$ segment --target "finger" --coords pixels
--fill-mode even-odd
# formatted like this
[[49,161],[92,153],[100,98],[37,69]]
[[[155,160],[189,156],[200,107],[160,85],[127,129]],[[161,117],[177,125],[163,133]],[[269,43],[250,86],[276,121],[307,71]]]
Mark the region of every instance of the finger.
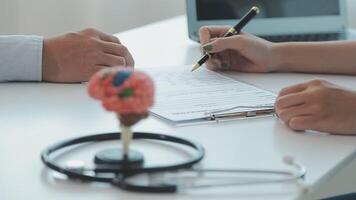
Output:
[[123,57],[125,58],[125,62],[127,66],[134,66],[134,61],[132,56],[126,46],[120,44],[109,42],[101,41],[99,42],[101,46],[103,51],[108,54],[111,54],[117,56]]
[[217,53],[221,56],[219,56],[222,62],[222,65],[221,65],[224,70],[232,70],[246,72],[257,72],[255,64],[253,63],[249,60],[237,53],[232,50],[227,50],[221,53]]
[[234,36],[226,38],[218,38],[211,42],[206,44],[202,47],[205,52],[212,53],[216,53],[224,51],[230,49],[240,51],[244,48],[246,48],[246,46],[244,38],[246,36],[241,35],[237,35],[235,36]]
[[225,71],[231,70],[230,58],[227,51],[223,53],[213,54],[216,55],[217,60],[219,60],[219,66],[220,70]]
[[135,66],[135,62],[131,53],[129,51],[127,56],[125,56],[126,66],[129,67],[134,67]]
[[97,65],[110,66],[126,66],[126,62],[124,57],[112,55],[113,54],[107,54],[103,53],[100,57],[98,61],[99,62],[95,64]]
[[[235,53],[233,55],[231,50],[228,50],[220,53],[213,54],[213,58],[214,56],[219,62],[219,68],[224,71],[234,70],[239,71],[241,70],[239,70],[241,66],[242,65],[239,65],[244,63],[240,61],[242,60],[240,55]],[[232,59],[234,59],[235,63],[232,62]]]
[[311,115],[313,114],[311,110],[304,104],[302,104],[302,105],[290,107],[285,109],[280,110],[277,112],[278,116],[285,124],[289,125],[290,121],[293,117],[302,116]]
[[306,99],[304,94],[302,93],[292,93],[294,94],[289,94],[285,96],[279,97],[277,99],[275,105],[277,111],[280,110],[293,106],[295,106],[300,105],[305,103]]
[[111,42],[119,44],[121,44],[120,40],[116,37],[116,36],[104,33],[100,31],[96,30],[98,35],[100,39],[107,42]]
[[204,26],[199,29],[200,40],[201,44],[205,44],[209,42],[212,38],[220,37],[224,35],[228,30],[231,27],[225,26]]
[[92,71],[96,71],[95,72],[99,71],[103,69],[107,69],[111,67],[107,65],[95,65],[92,69]]
[[105,69],[109,68],[107,67],[109,66],[100,65],[96,65],[92,67],[91,66],[90,70],[85,73],[84,76],[85,81],[90,80],[90,79],[93,75],[94,74],[99,71]]
[[298,131],[315,130],[316,130],[317,126],[318,126],[316,120],[314,116],[308,115],[306,116],[297,116],[290,119],[288,126],[292,129]]
[[96,65],[91,68],[91,73],[93,74],[101,70],[109,68],[111,66],[101,65]]
[[219,60],[215,58],[212,59],[211,59],[206,63],[206,67],[211,70],[213,71],[217,71],[221,69],[221,64],[220,60]]
[[299,84],[288,87],[285,88],[280,91],[279,96],[283,96],[291,93],[297,93],[305,90],[306,88],[307,90],[308,84],[306,83],[303,83]]
[[103,69],[109,67],[107,66],[95,65],[97,66],[93,66],[89,68],[86,72],[82,74],[83,76],[83,81],[87,81],[90,80],[91,77],[97,72]]

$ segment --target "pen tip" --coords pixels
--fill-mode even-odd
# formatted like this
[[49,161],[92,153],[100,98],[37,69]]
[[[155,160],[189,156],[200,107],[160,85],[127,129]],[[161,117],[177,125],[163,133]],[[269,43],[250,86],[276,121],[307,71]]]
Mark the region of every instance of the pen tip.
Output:
[[194,68],[190,71],[193,72],[199,68],[201,66],[198,64],[196,64],[192,67]]
[[260,9],[256,6],[253,6],[252,9],[253,10],[258,14],[260,13]]

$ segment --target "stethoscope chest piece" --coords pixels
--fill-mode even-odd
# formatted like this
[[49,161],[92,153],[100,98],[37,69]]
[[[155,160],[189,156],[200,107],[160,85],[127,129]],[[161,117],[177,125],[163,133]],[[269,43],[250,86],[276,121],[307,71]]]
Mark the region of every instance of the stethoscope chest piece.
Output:
[[94,158],[94,163],[97,165],[110,165],[117,166],[121,168],[128,167],[135,167],[139,168],[143,166],[144,162],[144,157],[142,153],[138,151],[134,150],[130,150],[128,156],[124,156],[122,150],[123,149],[115,148],[110,148],[112,149],[107,149],[97,152]]

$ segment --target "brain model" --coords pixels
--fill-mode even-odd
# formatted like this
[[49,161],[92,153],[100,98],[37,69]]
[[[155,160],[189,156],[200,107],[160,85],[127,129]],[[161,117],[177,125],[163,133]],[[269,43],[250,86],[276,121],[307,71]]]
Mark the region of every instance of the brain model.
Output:
[[128,68],[109,68],[97,72],[90,80],[88,89],[90,96],[101,101],[104,108],[109,111],[116,112],[122,124],[129,127],[136,123],[141,119],[147,117],[149,108],[154,104],[154,85],[152,80],[144,73]]

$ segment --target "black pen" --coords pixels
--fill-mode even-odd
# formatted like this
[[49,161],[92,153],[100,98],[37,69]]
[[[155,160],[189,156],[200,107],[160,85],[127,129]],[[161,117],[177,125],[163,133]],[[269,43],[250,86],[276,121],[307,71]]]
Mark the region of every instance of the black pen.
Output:
[[[239,34],[244,26],[256,16],[260,11],[258,7],[254,6],[255,7],[252,7],[250,11],[240,20],[238,24],[228,30],[223,37],[228,37]],[[205,54],[197,63],[196,63],[191,71],[193,71],[192,72],[196,70],[201,66],[207,61],[211,58],[212,54],[206,53]]]

